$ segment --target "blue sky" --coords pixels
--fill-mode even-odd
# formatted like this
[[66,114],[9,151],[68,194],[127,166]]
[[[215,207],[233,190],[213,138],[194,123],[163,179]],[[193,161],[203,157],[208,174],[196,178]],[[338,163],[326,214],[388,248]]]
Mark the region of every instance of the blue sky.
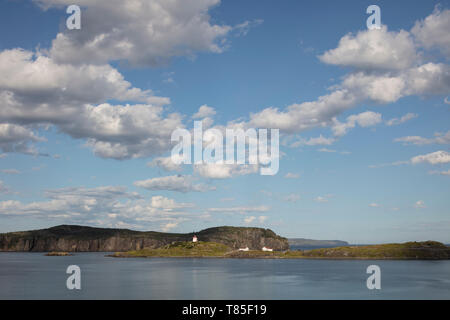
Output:
[[[0,6],[0,109],[0,232],[42,228],[60,224],[72,224],[179,232],[188,232],[218,225],[258,226],[272,229],[283,236],[322,239],[340,239],[355,243],[368,243],[433,239],[450,243],[449,192],[450,48],[450,1],[395,1],[231,1],[205,0],[173,1],[170,5],[154,0],[151,7],[137,1],[115,7],[102,0],[95,5],[80,0],[82,30],[67,30],[65,9],[72,1],[41,0],[37,1],[1,1]],[[209,175],[187,165],[178,170],[168,170],[154,160],[170,156],[170,133],[177,127],[193,128],[193,115],[204,105],[213,127],[221,128],[233,126],[279,128],[282,155],[278,175],[268,176],[231,170],[226,178],[218,179],[211,170]],[[366,8],[375,2],[381,9],[382,30],[366,30]]]

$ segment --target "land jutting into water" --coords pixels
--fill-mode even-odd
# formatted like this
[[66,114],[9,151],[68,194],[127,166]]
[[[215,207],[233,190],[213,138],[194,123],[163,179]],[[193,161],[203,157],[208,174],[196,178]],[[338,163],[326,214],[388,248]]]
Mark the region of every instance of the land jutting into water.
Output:
[[[278,235],[270,229],[243,227],[231,227],[227,226],[210,228],[194,233],[183,234],[179,233],[144,232],[125,229],[111,229],[69,225],[63,225],[46,229],[0,234],[0,251],[15,252],[48,252],[47,256],[67,256],[74,252],[115,252],[112,257],[197,257],[232,258],[314,259],[450,259],[450,247],[436,241],[414,242],[358,246],[352,246],[344,241],[334,240],[287,239]],[[289,244],[309,246],[322,246],[325,248],[308,250],[289,250]]]
[[145,249],[126,252],[117,252],[109,256],[121,258],[129,258],[142,257],[146,258],[157,257],[212,258],[253,258],[276,259],[396,259],[401,260],[405,259],[430,260],[450,259],[450,248],[441,243],[432,241],[424,242],[410,242],[399,244],[386,244],[362,246],[349,246],[307,250],[301,250],[269,251],[256,250],[242,251],[233,249],[222,244],[211,242],[178,242],[156,249]]

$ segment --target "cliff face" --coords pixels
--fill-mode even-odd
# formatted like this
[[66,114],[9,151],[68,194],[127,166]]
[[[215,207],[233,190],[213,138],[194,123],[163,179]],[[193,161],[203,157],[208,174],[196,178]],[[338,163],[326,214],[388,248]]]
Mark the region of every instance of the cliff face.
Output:
[[[0,234],[0,251],[11,251],[42,252],[57,251],[80,252],[102,252],[139,250],[146,248],[154,249],[178,241],[191,241],[193,234],[183,234],[152,232],[142,232],[123,229],[109,229],[64,225],[47,229]],[[286,250],[289,246],[287,240],[277,235],[270,229],[234,227],[217,227],[204,230],[196,233],[200,241],[206,241],[222,243],[235,249],[247,246],[251,249],[260,249],[264,246],[279,250]]]

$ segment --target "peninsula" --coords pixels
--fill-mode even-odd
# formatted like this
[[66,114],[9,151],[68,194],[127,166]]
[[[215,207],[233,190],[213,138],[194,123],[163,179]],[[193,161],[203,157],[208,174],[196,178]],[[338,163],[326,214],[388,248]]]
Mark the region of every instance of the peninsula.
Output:
[[399,244],[386,244],[362,246],[351,246],[306,250],[265,251],[261,250],[251,250],[245,251],[233,249],[225,245],[212,242],[178,242],[156,249],[147,249],[125,252],[118,252],[110,256],[121,258],[141,258],[162,257],[205,258],[209,257],[220,258],[249,258],[272,259],[373,259],[396,260],[439,260],[450,259],[450,247],[438,242],[432,241],[426,241],[424,242],[410,242]]
[[[97,228],[73,225],[62,225],[46,229],[0,234],[0,251],[39,252],[121,252],[135,250],[160,248],[175,242],[191,241],[194,233],[183,234],[179,233],[168,233],[149,231],[145,232],[121,229]],[[259,250],[264,246],[278,250],[287,250],[289,246],[287,239],[277,235],[276,233],[269,229],[245,227],[234,227],[225,226],[205,229],[194,234],[203,241],[219,243],[233,249],[244,247],[254,250]]]
[[[450,247],[436,241],[413,242],[359,246],[352,246],[337,240],[316,242],[311,240],[295,239],[297,243],[302,242],[305,248],[306,243],[323,245],[321,249],[301,250],[289,250],[289,244],[287,239],[278,235],[270,229],[247,227],[234,227],[226,226],[209,228],[195,233],[166,233],[150,231],[143,232],[124,229],[97,228],[73,225],[62,225],[46,229],[8,233],[0,234],[0,252],[46,252],[50,256],[65,256],[77,252],[114,252],[113,257],[182,257],[247,258],[292,259],[424,259],[450,259]],[[336,247],[328,247],[331,245],[341,245]]]

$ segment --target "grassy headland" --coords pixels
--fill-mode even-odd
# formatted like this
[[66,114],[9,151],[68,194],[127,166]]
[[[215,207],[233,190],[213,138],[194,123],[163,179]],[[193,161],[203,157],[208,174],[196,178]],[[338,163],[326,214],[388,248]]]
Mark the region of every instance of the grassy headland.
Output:
[[450,259],[450,248],[441,243],[433,241],[427,241],[425,242],[409,242],[401,244],[386,244],[363,246],[349,246],[299,251],[280,251],[266,252],[257,250],[243,251],[239,251],[222,244],[211,242],[200,242],[196,243],[188,242],[177,242],[158,249],[147,249],[125,252],[118,252],[112,255],[114,257],[206,257],[229,258],[251,258],[282,259],[394,259],[438,260],[443,259]]
[[127,252],[117,252],[111,256],[118,257],[222,257],[233,249],[223,244],[212,242],[183,242],[175,242],[160,248],[136,250]]

